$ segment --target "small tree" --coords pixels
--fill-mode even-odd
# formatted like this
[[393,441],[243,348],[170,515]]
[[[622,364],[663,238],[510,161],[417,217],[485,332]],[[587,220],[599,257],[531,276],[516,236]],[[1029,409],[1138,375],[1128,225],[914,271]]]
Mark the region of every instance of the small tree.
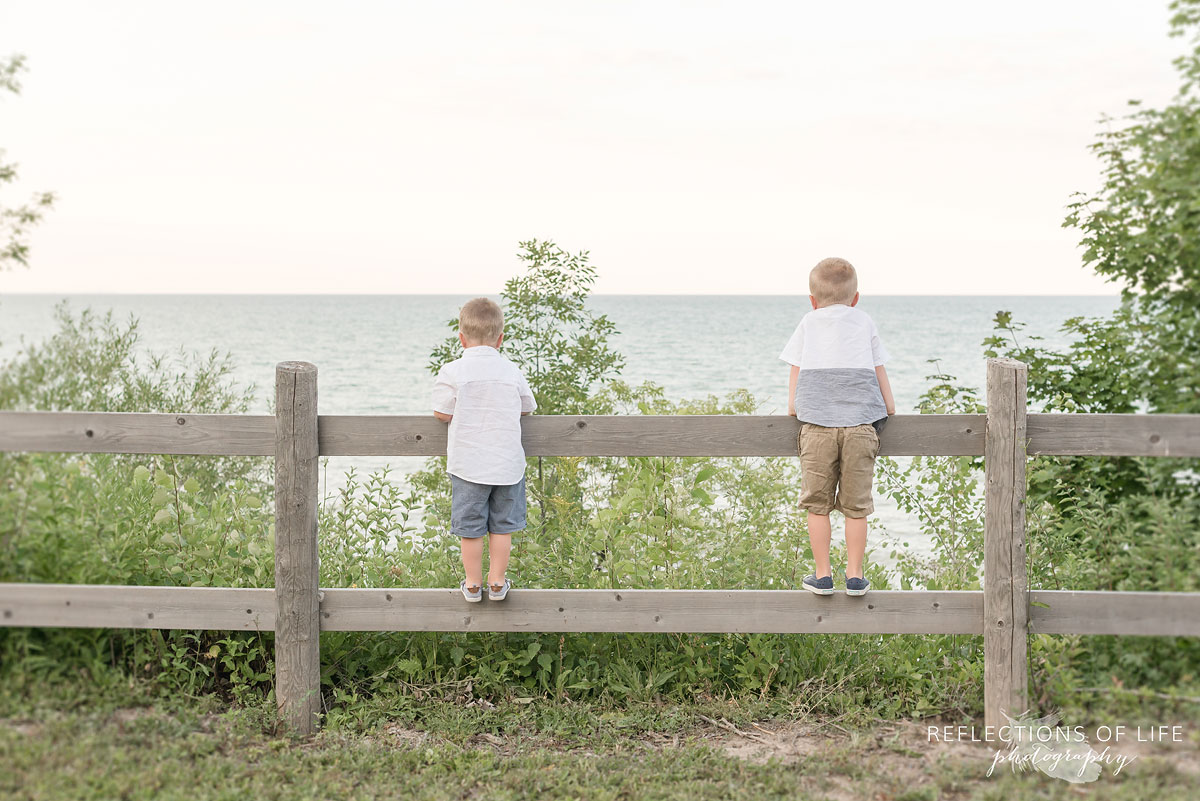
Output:
[[[593,391],[620,373],[625,360],[608,343],[608,337],[616,332],[614,324],[605,316],[586,307],[597,270],[589,263],[587,251],[570,254],[551,241],[535,240],[521,242],[518,257],[525,265],[525,272],[507,281],[500,296],[505,310],[505,335],[502,350],[522,369],[539,404],[539,414],[602,413]],[[451,336],[433,350],[429,367],[434,374],[462,352],[457,336]],[[457,331],[458,321],[456,317],[447,324]]]
[[[0,271],[10,269],[16,265],[28,266],[29,243],[28,238],[31,228],[41,220],[45,212],[52,207],[55,199],[54,193],[36,193],[26,204],[10,207],[0,202]],[[0,63],[0,94],[6,91],[15,94],[20,94],[19,74],[26,69],[24,55],[15,55]],[[18,176],[18,164],[4,160],[5,152],[0,148],[0,189],[16,181]]]
[[[1133,351],[1133,359],[1120,355],[1127,373],[1128,390],[1121,393],[1124,402],[1151,412],[1172,413],[1200,412],[1200,211],[1200,0],[1173,0],[1170,36],[1189,39],[1190,50],[1174,62],[1182,80],[1174,101],[1162,108],[1139,109],[1099,136],[1092,147],[1102,162],[1104,183],[1097,192],[1078,194],[1063,225],[1080,230],[1085,264],[1110,280],[1123,282],[1123,309],[1110,323],[1068,321],[1068,329],[1093,341]],[[1089,392],[1095,381],[1073,381],[1076,391],[1055,384],[1053,394],[1091,411],[1128,411],[1124,408],[1091,408]],[[1084,370],[1112,373],[1108,357],[1083,366]],[[1038,392],[1031,379],[1031,394]]]

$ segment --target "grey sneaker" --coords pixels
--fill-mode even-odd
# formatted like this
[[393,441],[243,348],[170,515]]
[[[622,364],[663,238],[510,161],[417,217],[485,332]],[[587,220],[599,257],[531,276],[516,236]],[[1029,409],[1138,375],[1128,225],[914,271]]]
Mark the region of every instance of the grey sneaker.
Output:
[[819,578],[813,574],[809,574],[802,579],[802,588],[819,595],[829,595],[833,594],[833,581],[831,575]]
[[502,585],[493,585],[489,584],[488,589],[488,597],[490,601],[503,601],[511,588],[511,582],[507,577]]
[[465,600],[471,603],[476,603],[482,601],[482,586],[468,587],[464,578],[460,585],[460,589]]
[[861,596],[866,594],[870,586],[870,581],[864,578],[846,577],[846,594],[850,596]]

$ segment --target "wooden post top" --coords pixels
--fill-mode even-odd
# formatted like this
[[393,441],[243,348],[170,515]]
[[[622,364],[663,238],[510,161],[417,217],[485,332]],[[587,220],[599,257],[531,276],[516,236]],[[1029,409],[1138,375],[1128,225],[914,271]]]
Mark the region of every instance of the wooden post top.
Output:
[[315,364],[303,361],[285,361],[277,363],[276,372],[308,373],[310,372],[314,373],[318,371]]

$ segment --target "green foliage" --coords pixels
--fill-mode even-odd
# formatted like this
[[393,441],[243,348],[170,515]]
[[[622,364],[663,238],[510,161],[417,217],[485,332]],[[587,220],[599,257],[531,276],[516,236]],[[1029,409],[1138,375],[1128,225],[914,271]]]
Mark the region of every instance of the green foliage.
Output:
[[[1036,457],[1029,459],[1026,514],[1031,587],[1080,590],[1196,591],[1200,566],[1200,495],[1196,490],[1195,460],[1118,457]],[[1153,362],[1161,358],[1195,362],[1195,353],[1166,355],[1161,326],[1172,313],[1179,319],[1182,312],[1148,312],[1145,304],[1129,299],[1109,318],[1071,318],[1062,325],[1071,343],[1061,350],[1046,348],[1035,338],[1020,335],[1023,326],[1004,311],[996,314],[996,334],[985,340],[986,355],[1015,357],[1028,364],[1028,394],[1033,408],[1051,412],[1086,413],[1128,413],[1188,410],[1177,398],[1190,391],[1191,376],[1171,382]],[[1105,686],[1117,681],[1141,686],[1191,686],[1200,674],[1200,644],[1191,638],[1101,638],[1089,638],[1090,646],[1070,648],[1052,638],[1037,638],[1033,677],[1044,694],[1066,685]]]
[[[522,370],[538,402],[540,414],[604,413],[592,391],[620,372],[625,360],[606,341],[616,328],[607,317],[588,308],[586,302],[596,277],[596,269],[589,263],[587,251],[571,255],[551,241],[531,240],[519,243],[518,258],[525,264],[523,273],[507,281],[500,297],[506,314],[503,351]],[[433,349],[429,367],[433,373],[462,353],[457,336],[452,336]],[[450,320],[448,326],[457,331],[457,318]]]
[[1102,132],[1092,147],[1103,164],[1104,185],[1096,193],[1078,195],[1064,224],[1082,231],[1085,262],[1103,276],[1124,282],[1126,291],[1153,305],[1194,311],[1200,298],[1200,211],[1200,83],[1200,3],[1196,0],[1173,0],[1172,36],[1189,39],[1190,50],[1174,62],[1184,81],[1173,102],[1160,109],[1141,109],[1117,122],[1123,123]]
[[[878,490],[890,496],[900,510],[915,516],[932,545],[932,551],[927,557],[914,553],[906,543],[890,552],[897,569],[901,589],[979,589],[982,569],[984,501],[978,478],[982,462],[980,457],[915,456],[905,461],[885,457],[878,459]],[[924,414],[979,414],[986,411],[973,388],[956,385],[953,375],[940,373],[926,377],[934,382],[922,395],[917,410]]]
[[[17,206],[0,205],[0,272],[16,265],[28,266],[29,245],[28,238],[31,228],[38,223],[55,202],[54,193],[35,193],[27,203]],[[0,61],[0,99],[4,92],[19,94],[21,87],[18,76],[25,70],[25,57],[19,54]],[[4,160],[4,151],[0,148],[0,190],[7,184],[14,183],[18,177],[18,165]]]
[[[1129,397],[1146,405],[1141,410],[1166,413],[1200,412],[1200,227],[1200,37],[1200,0],[1173,0],[1172,36],[1188,39],[1190,49],[1174,63],[1183,81],[1174,101],[1162,108],[1142,108],[1119,120],[1111,120],[1092,147],[1103,165],[1103,185],[1097,192],[1078,194],[1063,225],[1080,231],[1085,263],[1099,274],[1123,284],[1124,308],[1112,321],[1070,322],[1067,327],[1084,325],[1092,335],[1109,339],[1113,348],[1107,355],[1128,373]],[[1092,385],[1080,381],[1074,394],[1086,393]]]
[[[266,460],[94,454],[7,454],[0,454],[0,581],[195,586],[272,586],[273,580],[271,489]],[[0,369],[0,409],[237,413],[248,410],[252,391],[232,388],[227,358],[138,358],[136,324],[120,325],[86,311],[75,317],[63,305],[57,309],[59,331],[44,343],[27,345]],[[271,660],[270,635],[120,630],[1,629],[0,663],[14,682],[46,675],[72,675],[81,670],[96,683],[113,679],[115,669],[190,691],[224,687],[235,693],[264,686]]]

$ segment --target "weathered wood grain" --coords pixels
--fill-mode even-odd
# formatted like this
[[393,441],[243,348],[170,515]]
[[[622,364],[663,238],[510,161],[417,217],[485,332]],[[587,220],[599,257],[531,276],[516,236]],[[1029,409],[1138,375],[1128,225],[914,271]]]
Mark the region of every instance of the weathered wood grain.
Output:
[[273,589],[265,588],[230,588],[0,583],[0,625],[22,627],[104,628],[272,631],[275,626],[275,602]]
[[317,516],[318,494],[317,368],[306,362],[282,362],[276,369],[275,502],[276,698],[281,714],[299,734],[312,733],[320,710],[320,666]]
[[[785,416],[690,415],[663,416],[619,415],[610,416],[531,416],[523,419],[523,442],[527,456],[796,456],[796,419]],[[323,415],[320,419],[321,454],[327,456],[433,456],[445,454],[447,425],[430,416],[351,416]],[[982,455],[985,421],[984,415],[899,415],[890,419],[881,437],[882,455]]]
[[[259,456],[273,455],[274,420],[271,416],[64,412],[0,412],[0,451]],[[795,420],[782,416],[623,416],[533,416],[523,419],[525,448],[529,456],[794,456]],[[1029,455],[1063,455],[1200,457],[1200,415],[1117,415],[1029,414],[1028,421]],[[446,426],[429,416],[362,416],[322,415],[318,428],[322,456],[431,456],[445,454]],[[981,455],[983,450],[984,415],[899,415],[892,418],[881,437],[882,455]]]
[[[984,595],[980,592],[876,591],[859,600],[839,595],[823,598],[793,591],[535,590],[517,588],[503,604],[466,605],[456,589],[324,589],[321,628],[333,631],[617,631],[644,632],[725,631],[790,633],[982,633]],[[269,588],[232,588],[0,583],[0,627],[41,627],[273,631],[275,626],[275,592]],[[1200,593],[1144,592],[1092,592],[1037,590],[1029,592],[1031,631],[1046,634],[1200,636]]]
[[868,633],[982,633],[982,592],[877,591],[858,599],[839,594],[822,598],[805,591],[779,590],[568,590],[515,588],[504,602],[466,603],[457,589],[325,589],[321,609],[321,628],[327,631],[390,631],[679,632]]
[[985,447],[985,517],[983,599],[984,627],[985,726],[1001,726],[1007,715],[1014,717],[1026,711],[1028,695],[1028,661],[1027,646],[1028,626],[1024,504],[1026,488],[1026,365],[1010,359],[989,359],[987,367],[987,417]]
[[1162,457],[1200,457],[1200,415],[1165,414],[1029,414],[1028,419],[1028,454],[1033,455],[1157,456]]
[[1030,593],[1029,617],[1032,632],[1050,634],[1091,634],[1169,636],[1200,636],[1200,593],[1153,592],[1048,591],[1036,590]]
[[262,415],[233,415],[76,412],[20,412],[0,411],[0,451],[92,453],[142,453],[192,455],[268,456],[273,454],[274,417]]

